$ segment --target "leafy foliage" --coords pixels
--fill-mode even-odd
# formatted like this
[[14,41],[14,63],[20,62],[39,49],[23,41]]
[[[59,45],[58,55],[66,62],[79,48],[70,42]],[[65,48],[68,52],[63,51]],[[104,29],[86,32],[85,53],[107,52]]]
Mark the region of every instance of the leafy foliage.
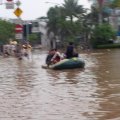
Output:
[[111,44],[101,45],[97,45],[96,48],[100,49],[113,48],[120,48],[120,44],[118,43],[116,44]]
[[108,44],[110,39],[114,39],[115,37],[115,32],[109,24],[101,24],[97,26],[96,27],[93,31],[92,38],[92,42],[94,46],[99,45]]
[[15,29],[15,25],[6,21],[2,20],[0,20],[0,43],[3,44],[9,42],[10,37],[12,39],[14,39],[15,34],[14,27]]
[[[48,31],[48,35],[52,32],[54,35],[54,39],[53,37],[54,41],[57,36],[61,41],[62,42],[71,41],[75,42],[76,37],[81,38],[81,39],[86,45],[91,43],[94,45],[102,44],[106,44],[110,41],[109,40],[115,37],[115,32],[112,28],[108,23],[110,13],[105,11],[104,8],[105,10],[106,6],[99,5],[99,0],[89,0],[92,1],[95,3],[91,8],[91,12],[87,13],[86,9],[82,8],[84,7],[78,4],[78,0],[64,0],[63,6],[58,7],[58,6],[53,7],[55,8],[50,8],[47,15],[48,19],[48,25],[47,23]],[[118,1],[120,0],[116,0],[113,2]],[[90,42],[90,37],[92,38]]]
[[40,32],[39,34],[33,33],[29,35],[29,41],[32,45],[36,44],[40,44],[41,41],[38,40],[40,40],[39,36]]
[[73,18],[76,17],[77,17],[77,18],[81,16],[78,16],[86,12],[84,8],[83,9],[82,5],[78,5],[78,0],[66,0],[64,1],[65,3],[63,5],[64,10],[66,14],[66,16],[70,18],[71,24],[73,22]]
[[60,37],[58,38],[63,42],[69,41],[73,41],[76,35],[79,35],[82,30],[81,31],[82,22],[81,22],[83,18],[85,12],[86,12],[84,8],[80,5],[78,5],[78,0],[65,0],[63,6],[57,7],[59,6],[57,6],[50,8],[47,14],[48,20],[47,26],[48,28],[48,35],[50,35],[51,31],[54,35],[54,40],[56,37]]
[[113,0],[110,5],[111,8],[120,8],[120,0]]

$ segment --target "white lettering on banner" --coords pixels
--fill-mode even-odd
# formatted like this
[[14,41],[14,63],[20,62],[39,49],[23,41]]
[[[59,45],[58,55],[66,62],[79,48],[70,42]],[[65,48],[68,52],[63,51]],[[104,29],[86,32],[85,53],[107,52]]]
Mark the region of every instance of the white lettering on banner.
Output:
[[23,26],[19,24],[16,24],[15,28],[15,32],[18,33],[22,33],[23,31]]
[[22,30],[22,28],[16,28],[16,30]]

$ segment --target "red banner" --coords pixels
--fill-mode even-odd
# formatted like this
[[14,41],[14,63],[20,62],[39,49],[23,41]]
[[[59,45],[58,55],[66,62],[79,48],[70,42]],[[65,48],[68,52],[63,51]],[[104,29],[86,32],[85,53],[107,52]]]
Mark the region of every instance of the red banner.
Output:
[[15,33],[22,33],[23,31],[23,25],[17,24],[16,23],[15,29]]

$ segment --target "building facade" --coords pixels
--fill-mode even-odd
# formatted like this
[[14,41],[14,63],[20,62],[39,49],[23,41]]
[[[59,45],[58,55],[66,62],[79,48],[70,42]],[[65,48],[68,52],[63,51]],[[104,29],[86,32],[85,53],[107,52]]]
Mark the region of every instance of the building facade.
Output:
[[28,38],[29,34],[32,34],[33,33],[38,35],[38,41],[37,39],[38,43],[37,44],[43,48],[45,48],[50,49],[51,47],[50,41],[47,35],[47,28],[46,24],[47,26],[46,20],[37,19],[35,20],[22,20],[14,19],[10,19],[9,22],[17,24],[22,24],[23,26],[23,37],[24,41],[29,41]]

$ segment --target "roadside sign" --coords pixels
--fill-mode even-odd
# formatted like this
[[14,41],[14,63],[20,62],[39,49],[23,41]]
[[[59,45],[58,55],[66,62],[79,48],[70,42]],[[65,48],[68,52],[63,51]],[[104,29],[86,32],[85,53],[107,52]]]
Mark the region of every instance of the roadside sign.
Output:
[[23,24],[23,20],[21,19],[14,19],[14,23],[17,24],[21,24],[19,25]]
[[6,9],[14,9],[14,2],[8,2],[4,5],[6,5]]
[[16,39],[23,39],[23,34],[21,33],[16,33],[15,36]]
[[17,6],[20,6],[21,4],[22,3],[18,0],[16,3]]
[[16,23],[15,29],[15,33],[22,33],[23,31],[23,25],[17,24]]
[[19,16],[21,15],[23,11],[19,8],[17,8],[14,12],[14,13],[17,17],[21,17]]
[[32,27],[32,33],[38,33],[39,32],[39,28],[37,27]]

